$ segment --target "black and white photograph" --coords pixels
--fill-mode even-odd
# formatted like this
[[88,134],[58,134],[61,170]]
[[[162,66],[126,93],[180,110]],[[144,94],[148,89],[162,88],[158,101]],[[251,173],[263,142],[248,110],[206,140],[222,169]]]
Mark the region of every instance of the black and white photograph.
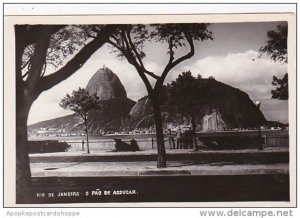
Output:
[[200,15],[188,16],[174,15],[151,17],[135,15],[127,19],[126,14],[115,19],[95,16],[86,21],[84,16],[72,19],[48,18],[47,22],[34,18],[23,21],[19,18],[12,26],[11,37],[14,54],[11,68],[15,75],[14,91],[15,95],[14,123],[15,137],[15,184],[15,204],[21,206],[25,204],[38,205],[55,204],[106,203],[175,203],[232,202],[275,202],[291,203],[291,170],[290,149],[296,147],[294,135],[291,140],[291,128],[295,127],[295,120],[290,120],[289,110],[296,92],[295,83],[290,77],[295,78],[295,58],[291,47],[295,30],[293,14],[272,15],[274,19],[256,14],[247,14],[247,21],[241,13],[238,18],[225,15],[214,20]]

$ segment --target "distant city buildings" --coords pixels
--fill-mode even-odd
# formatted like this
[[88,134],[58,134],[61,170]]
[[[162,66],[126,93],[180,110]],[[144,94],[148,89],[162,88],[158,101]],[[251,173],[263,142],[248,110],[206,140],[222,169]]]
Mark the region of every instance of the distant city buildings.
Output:
[[83,133],[69,133],[65,130],[67,129],[51,128],[44,128],[42,127],[36,130],[34,129],[32,130],[28,130],[28,136],[31,137],[55,137],[72,136],[79,136],[86,135]]
[[[202,123],[198,123],[196,131],[199,132],[207,132],[230,131],[237,131],[254,130],[258,129],[254,127],[250,128],[228,128],[221,115],[216,108],[211,114],[204,115],[202,119]],[[64,128],[46,128],[42,127],[38,129],[28,129],[28,137],[57,137],[80,136],[85,136],[85,132],[78,130],[75,132],[69,132]],[[110,135],[143,134],[156,134],[155,124],[151,126],[142,128],[136,128],[130,131],[104,131],[102,130],[97,133],[90,134],[95,136],[100,135]],[[179,128],[183,132],[190,130],[192,126],[189,118],[185,117],[182,119],[182,123],[163,122],[164,133],[166,133],[169,128],[172,132],[176,132]],[[276,122],[270,122],[262,127],[263,130],[275,130],[288,129],[288,125],[281,126]]]

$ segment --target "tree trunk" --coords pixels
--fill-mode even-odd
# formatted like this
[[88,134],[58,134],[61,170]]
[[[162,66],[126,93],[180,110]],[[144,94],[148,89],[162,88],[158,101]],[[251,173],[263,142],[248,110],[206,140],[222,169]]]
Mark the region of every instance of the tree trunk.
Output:
[[48,46],[49,47],[50,35],[45,32],[38,33],[38,39],[35,44],[35,48],[34,53],[31,58],[31,66],[26,81],[23,82],[21,64],[22,66],[22,56],[24,51],[23,40],[26,36],[18,34],[16,28],[16,203],[31,203],[33,198],[31,186],[31,177],[27,133],[27,122],[30,109],[32,104],[41,92],[36,85],[38,83],[45,59]]
[[87,119],[84,119],[85,129],[86,134],[87,146],[87,153],[90,154],[89,142],[88,131],[88,126]]
[[[56,72],[41,79],[40,75],[44,65],[46,56],[46,52],[49,46],[50,36],[64,26],[38,26],[29,28],[27,25],[15,25],[16,61],[16,203],[30,203],[32,194],[31,189],[31,177],[28,152],[27,125],[28,114],[32,104],[39,94],[45,90],[49,89],[63,80],[66,79],[79,69],[97,49],[101,47],[112,33],[118,27],[115,25],[110,25],[104,28],[96,39],[89,43],[82,49],[63,67]],[[34,54],[31,58],[31,68],[27,77],[26,82],[23,81],[21,68],[22,64],[22,58],[25,47],[30,44],[35,44],[35,49]],[[88,148],[89,150],[88,139],[87,141]]]
[[88,131],[87,129],[86,133],[87,145],[87,153],[90,154],[89,142]]
[[28,153],[27,127],[27,121],[29,112],[32,102],[24,97],[23,93],[18,93],[17,90],[16,109],[16,204],[24,203],[28,203],[32,202],[33,193],[31,187],[31,177],[29,157]]
[[197,142],[196,127],[196,120],[195,115],[191,115],[192,132],[192,136],[193,140],[194,150],[198,151],[196,150],[198,150]]
[[25,94],[25,84],[22,79],[22,74],[21,69],[23,49],[25,49],[20,45],[23,41],[25,36],[16,34],[16,89],[16,144],[16,203],[19,204],[30,203],[32,198],[31,179],[30,165],[28,153],[27,127],[27,121],[31,103],[26,99]]
[[157,167],[160,168],[165,168],[166,166],[166,154],[164,142],[164,138],[163,131],[162,122],[161,111],[160,107],[159,100],[158,96],[155,96],[151,98],[151,100],[153,108],[153,115],[155,122],[156,129],[157,147],[158,154]]

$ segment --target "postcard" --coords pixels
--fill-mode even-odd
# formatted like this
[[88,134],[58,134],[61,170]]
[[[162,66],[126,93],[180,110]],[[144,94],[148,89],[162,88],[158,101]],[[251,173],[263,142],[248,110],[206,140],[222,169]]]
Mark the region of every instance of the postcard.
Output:
[[294,207],[296,202],[296,26],[295,13],[271,14],[116,15],[66,16],[4,16],[4,207],[13,207],[186,207]]

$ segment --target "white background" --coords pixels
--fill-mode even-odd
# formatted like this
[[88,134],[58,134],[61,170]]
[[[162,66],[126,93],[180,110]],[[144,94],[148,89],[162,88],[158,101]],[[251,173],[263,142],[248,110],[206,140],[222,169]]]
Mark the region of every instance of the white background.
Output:
[[[156,5],[152,4],[148,5],[143,4],[135,5],[132,4],[128,5],[102,5],[93,5],[89,4],[83,5],[58,5],[54,4],[48,5],[5,5],[5,7],[4,15],[59,15],[68,14],[72,15],[79,14],[178,14],[201,13],[247,13],[270,12],[296,12],[296,6],[291,4],[290,5],[284,4],[209,4],[163,4]],[[199,211],[205,209],[197,208],[187,208],[189,209],[175,208],[149,209],[140,208],[138,209],[125,208],[121,209],[120,208],[106,209],[91,208],[87,209],[64,209],[67,211],[81,211],[81,217],[151,217],[155,218],[166,217],[200,217]],[[6,215],[7,211],[21,211],[21,209],[1,209],[1,217],[7,217]],[[3,74],[1,74],[0,81],[1,86],[0,91],[3,100],[2,84],[3,86]],[[299,217],[300,213],[297,209],[293,209],[293,215]],[[26,211],[40,211],[40,209],[26,209]],[[0,161],[2,164],[2,150],[1,148]],[[165,1],[166,3],[175,2],[179,3],[179,1]],[[280,2],[278,1],[264,1],[269,3]],[[232,3],[239,3],[242,1],[229,1]],[[1,123],[3,123],[3,113],[1,113]],[[1,56],[1,68],[2,70],[3,59]],[[1,52],[3,50],[2,39],[1,41]],[[2,194],[0,200],[1,208],[2,206],[2,198]],[[1,130],[1,140],[2,142],[3,133]],[[1,3],[6,2],[14,2],[12,1],[1,1]],[[112,2],[126,2],[124,1],[109,1]],[[18,0],[18,3],[27,2]],[[144,1],[130,1],[133,2],[146,2]],[[51,3],[56,3],[59,1],[51,1]],[[195,3],[200,1],[188,1]],[[216,2],[220,3],[220,1],[209,1],[212,2]],[[100,1],[88,1],[90,2],[98,2]],[[2,187],[2,177],[0,187]],[[75,3],[80,1],[71,1]],[[4,6],[1,4],[2,10]],[[0,31],[4,31],[2,27]],[[0,36],[4,36],[2,32]],[[154,2],[161,2],[159,1],[151,1]],[[223,209],[226,211],[229,209]],[[279,209],[274,209],[275,211]]]

